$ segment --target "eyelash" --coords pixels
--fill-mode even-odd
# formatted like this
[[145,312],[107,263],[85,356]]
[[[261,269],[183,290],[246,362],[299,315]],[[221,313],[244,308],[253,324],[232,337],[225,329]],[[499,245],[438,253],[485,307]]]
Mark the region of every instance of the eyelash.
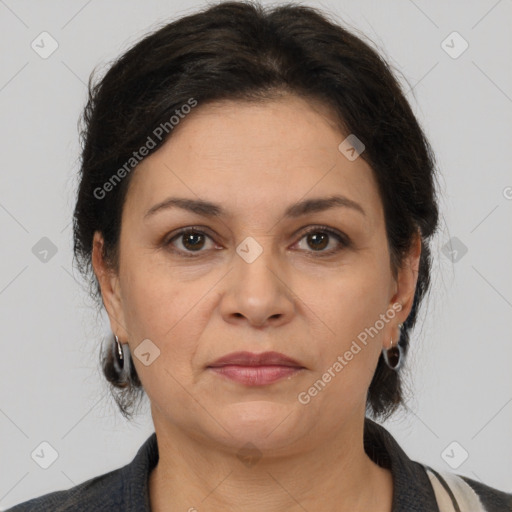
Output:
[[[340,251],[344,248],[348,248],[351,244],[349,239],[343,234],[326,226],[319,225],[317,226],[313,226],[302,232],[299,241],[311,233],[323,233],[333,237],[338,241],[341,246],[337,248],[326,251],[322,250],[318,251],[311,250],[305,252],[313,253],[315,258],[316,256],[325,257],[330,256]],[[196,234],[203,235],[211,239],[213,238],[205,232],[199,227],[192,226],[190,227],[184,228],[174,234],[171,238],[164,242],[164,247],[170,247],[173,241],[184,235],[193,233]],[[178,253],[183,256],[192,258],[202,256],[200,255],[206,251],[201,250],[195,251],[185,251],[173,249],[169,249],[173,252]]]

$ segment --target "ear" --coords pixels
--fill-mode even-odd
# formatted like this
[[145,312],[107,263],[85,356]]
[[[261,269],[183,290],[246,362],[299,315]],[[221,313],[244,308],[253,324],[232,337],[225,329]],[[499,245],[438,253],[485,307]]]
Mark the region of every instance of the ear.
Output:
[[[398,274],[395,283],[395,292],[391,300],[390,305],[397,303],[401,304],[401,309],[396,313],[397,323],[404,323],[409,315],[413,305],[415,292],[419,273],[419,268],[421,252],[421,236],[418,230],[402,265],[398,270]],[[393,339],[398,340],[400,335],[400,331],[397,324]]]
[[109,317],[111,328],[113,333],[118,336],[120,342],[128,340],[128,331],[125,326],[125,322],[124,313],[118,275],[107,265],[104,259],[104,240],[102,234],[98,231],[96,231],[93,238],[92,261],[93,268],[101,289],[102,300]]

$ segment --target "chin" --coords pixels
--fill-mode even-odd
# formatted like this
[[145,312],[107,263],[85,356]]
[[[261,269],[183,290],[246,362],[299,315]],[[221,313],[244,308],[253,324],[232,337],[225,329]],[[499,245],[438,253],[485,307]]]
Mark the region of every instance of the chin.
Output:
[[305,428],[299,417],[300,409],[292,404],[288,405],[270,400],[256,400],[233,403],[225,407],[218,419],[232,435],[230,442],[234,440],[242,445],[251,442],[262,450],[283,447],[290,444],[298,433],[296,429]]

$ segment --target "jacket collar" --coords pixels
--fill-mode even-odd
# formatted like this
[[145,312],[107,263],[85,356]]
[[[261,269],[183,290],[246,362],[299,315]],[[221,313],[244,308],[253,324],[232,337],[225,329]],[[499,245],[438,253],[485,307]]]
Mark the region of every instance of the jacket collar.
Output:
[[382,426],[366,417],[364,432],[364,446],[367,454],[376,463],[391,470],[393,481],[393,491],[392,512],[439,512],[433,488],[423,465],[410,459],[389,432]]

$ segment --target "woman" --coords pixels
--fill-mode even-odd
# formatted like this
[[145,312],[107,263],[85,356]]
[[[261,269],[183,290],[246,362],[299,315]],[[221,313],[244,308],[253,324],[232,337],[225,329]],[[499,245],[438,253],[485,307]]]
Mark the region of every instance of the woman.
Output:
[[169,24],[142,40],[118,60],[99,83],[91,88],[85,115],[81,177],[74,218],[75,254],[83,274],[91,277],[110,319],[114,339],[103,366],[122,414],[130,418],[135,402],[147,393],[156,430],[130,464],[65,491],[54,492],[17,506],[10,510],[257,511],[512,511],[512,496],[465,477],[440,472],[409,459],[391,435],[369,417],[386,418],[402,404],[400,368],[409,348],[409,335],[431,278],[429,242],[438,225],[434,159],[429,145],[390,69],[369,46],[313,9],[289,5],[265,11],[257,5],[228,2]]

